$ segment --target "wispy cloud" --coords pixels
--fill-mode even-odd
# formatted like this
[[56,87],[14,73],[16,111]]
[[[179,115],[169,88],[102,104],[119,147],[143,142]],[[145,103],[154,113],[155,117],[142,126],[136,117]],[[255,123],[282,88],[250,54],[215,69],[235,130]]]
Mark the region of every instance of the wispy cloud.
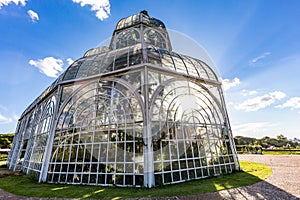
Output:
[[10,123],[14,120],[10,117],[7,117],[1,114],[0,115],[0,124],[5,124]]
[[101,20],[103,20],[109,17],[110,13],[110,4],[109,0],[71,0],[75,3],[79,3],[81,7],[87,6],[85,5],[91,6],[91,10],[94,11],[96,11],[96,17]]
[[266,132],[268,128],[276,126],[278,126],[278,124],[269,122],[251,122],[253,123],[248,123],[236,125],[233,125],[232,128],[234,135],[248,135],[252,133],[259,133]]
[[61,59],[57,59],[52,57],[45,57],[47,58],[36,60],[30,60],[29,63],[31,65],[38,68],[40,72],[50,77],[56,78],[60,72],[64,71],[63,70],[62,65],[63,67],[63,62]]
[[26,0],[0,0],[0,8],[1,10],[2,6],[6,6],[11,3],[15,3],[17,6],[19,3],[23,6],[27,5],[26,4]]
[[38,15],[35,11],[31,10],[28,10],[27,13],[29,16],[32,22],[35,22],[39,20],[39,16]]
[[250,99],[249,99],[238,105],[234,107],[234,108],[238,110],[251,111],[256,111],[263,108],[267,107],[273,104],[276,100],[280,100],[287,96],[286,95],[286,94],[280,91],[275,91],[267,94]]
[[249,96],[257,94],[257,91],[253,90],[247,90],[243,89],[241,94],[243,95],[241,96]]
[[286,102],[281,105],[276,106],[276,108],[291,108],[292,110],[295,109],[299,109],[300,107],[300,97],[293,97],[289,99]]
[[18,120],[20,118],[15,114],[14,113],[10,116],[6,116],[0,113],[0,124],[7,124]]
[[15,114],[13,114],[11,118],[13,119],[11,120],[17,121],[19,118],[19,116]]
[[227,90],[240,84],[240,79],[236,77],[234,79],[230,80],[231,79],[226,79],[222,80],[224,90],[226,91]]
[[69,66],[74,62],[73,59],[69,58],[66,60]]
[[[0,124],[7,124],[18,120],[18,116],[14,113],[10,115],[12,116],[8,116],[7,113],[9,113],[9,109],[7,107],[0,104]],[[3,114],[4,113],[6,114]]]
[[256,57],[251,60],[251,63],[256,63],[260,60],[261,60],[270,55],[272,54],[269,52],[265,52],[260,55]]

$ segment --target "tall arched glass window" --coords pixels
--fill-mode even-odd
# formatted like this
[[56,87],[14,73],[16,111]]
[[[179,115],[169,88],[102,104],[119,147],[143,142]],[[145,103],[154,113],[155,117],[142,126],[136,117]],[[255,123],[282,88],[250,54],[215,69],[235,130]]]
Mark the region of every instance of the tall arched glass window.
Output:
[[140,40],[140,36],[139,31],[133,28],[127,30],[125,30],[117,34],[115,44],[116,45],[116,49],[122,48],[134,45],[141,42]]
[[146,44],[149,44],[154,46],[157,47],[165,49],[167,45],[166,46],[166,41],[162,34],[155,30],[151,29],[146,29],[144,33],[144,40]]

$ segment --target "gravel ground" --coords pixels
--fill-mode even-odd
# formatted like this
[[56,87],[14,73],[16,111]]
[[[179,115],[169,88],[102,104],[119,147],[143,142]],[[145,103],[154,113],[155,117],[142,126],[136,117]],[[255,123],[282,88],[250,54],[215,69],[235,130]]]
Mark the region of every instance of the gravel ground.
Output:
[[[253,185],[227,190],[216,192],[183,197],[156,198],[161,200],[163,199],[174,200],[181,199],[179,200],[202,199],[217,199],[215,200],[224,199],[247,200],[253,199],[254,200],[258,199],[277,200],[289,200],[300,199],[300,156],[280,155],[239,155],[239,159],[242,160],[252,161],[256,162],[263,163],[271,167],[273,171],[272,175],[264,181],[262,181]],[[51,199],[49,198],[37,198],[18,196],[8,193],[0,189],[0,200],[40,200]],[[64,200],[62,199],[55,199],[58,200]]]

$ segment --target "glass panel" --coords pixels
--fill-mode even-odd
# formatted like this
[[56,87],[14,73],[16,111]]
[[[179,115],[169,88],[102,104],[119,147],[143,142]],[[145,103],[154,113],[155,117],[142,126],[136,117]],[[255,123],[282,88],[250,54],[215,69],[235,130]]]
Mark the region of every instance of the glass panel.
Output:
[[67,80],[75,79],[76,76],[79,68],[84,61],[86,59],[80,59],[76,61],[67,69],[67,72],[66,70],[65,75],[63,79],[64,81]]
[[105,55],[104,60],[102,66],[103,64],[103,67],[100,72],[104,73],[107,72],[113,71],[113,67],[115,56],[115,54],[118,52],[116,51],[113,51],[109,52]]
[[142,52],[141,48],[132,48],[131,50],[130,48],[129,57],[129,66],[141,64],[142,62]]
[[165,49],[166,47],[166,42],[165,38],[161,35],[162,34],[152,29],[148,29],[150,30],[146,30],[144,34],[144,40],[146,44],[149,44],[154,46],[157,47]]
[[207,79],[209,79],[209,77],[206,71],[201,64],[201,61],[197,61],[196,59],[189,57],[188,57],[189,59],[195,67],[195,68],[198,72],[200,78]]
[[134,45],[138,43],[141,43],[140,39],[140,35],[138,31],[133,28],[131,29],[127,29],[119,33],[118,34],[116,37],[116,49],[118,49]]
[[171,56],[170,56],[168,51],[166,50],[158,49],[159,53],[160,52],[162,60],[162,66],[167,68],[171,70],[176,70],[176,68],[173,61]]
[[182,56],[180,57],[182,57],[186,67],[189,75],[197,77],[201,76],[198,74],[198,72],[195,67],[195,66],[190,60],[187,56],[180,55]]
[[[70,94],[72,98],[65,104],[55,135],[58,140],[51,157],[51,165],[62,165],[69,162],[77,164],[64,168],[65,173],[72,171],[75,177],[79,177],[78,182],[92,183],[95,180],[81,173],[91,171],[104,177],[104,182],[98,183],[105,185],[111,184],[126,185],[125,177],[121,175],[126,169],[126,173],[133,173],[134,163],[143,163],[143,150],[142,133],[143,128],[142,119],[138,118],[142,115],[141,108],[132,90],[119,83],[110,81],[103,81],[85,85],[77,89]],[[137,184],[139,181],[137,176],[127,176],[128,182],[133,181]],[[129,80],[135,76],[129,74],[125,77]],[[61,172],[61,168],[54,168],[54,172]],[[138,173],[143,173],[143,171],[138,171]],[[94,163],[98,163],[96,167]],[[65,181],[71,180],[67,178]],[[140,72],[135,73],[140,74]]]
[[126,50],[118,51],[118,53],[116,55],[114,63],[114,70],[116,70],[124,68],[128,66],[128,52],[129,54],[128,50],[130,49],[124,49]]
[[156,65],[160,65],[160,67],[162,63],[159,51],[154,48],[150,47],[149,46],[147,53],[148,58],[148,62]]
[[209,79],[213,80],[218,81],[218,79],[214,72],[212,70],[208,65],[203,62],[201,62],[201,64],[207,73],[209,78]]
[[88,77],[89,76],[95,75],[101,73],[99,72],[104,70],[102,69],[103,67],[102,63],[103,61],[104,55],[102,54],[103,55],[98,55],[94,57],[93,61],[90,66],[89,68],[90,68],[88,73]]
[[171,55],[173,60],[176,67],[176,71],[181,73],[188,74],[188,72],[182,60],[179,55],[172,52],[172,53],[169,54]]
[[93,60],[95,59],[95,56],[89,56],[91,57],[86,57],[84,61],[81,65],[77,73],[76,78],[83,78],[88,76],[90,68],[91,68]]

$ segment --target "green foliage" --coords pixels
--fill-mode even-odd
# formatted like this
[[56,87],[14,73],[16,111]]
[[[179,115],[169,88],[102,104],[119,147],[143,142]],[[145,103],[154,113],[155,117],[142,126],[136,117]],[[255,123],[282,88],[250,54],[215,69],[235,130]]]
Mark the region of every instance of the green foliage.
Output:
[[223,175],[207,179],[193,181],[172,185],[161,186],[150,189],[144,188],[119,188],[111,187],[89,186],[61,185],[63,184],[44,184],[38,183],[27,176],[23,175],[10,175],[0,178],[0,188],[17,195],[37,197],[60,198],[79,198],[77,199],[92,198],[116,199],[125,198],[149,198],[158,197],[185,196],[217,191],[250,185],[265,179],[272,173],[271,169],[265,165],[251,162],[240,161],[241,167],[242,170],[229,175]]
[[1,153],[0,156],[0,161],[6,161],[8,157],[8,154],[5,154]]
[[0,149],[7,149],[11,148],[14,135],[15,134],[0,134]]
[[289,140],[284,135],[280,134],[275,138],[271,138],[266,136],[260,139],[253,138],[240,136],[237,136],[234,138],[237,149],[237,151],[242,152],[260,151],[263,149],[271,148],[282,149],[296,149],[300,144],[295,141]]
[[254,142],[258,139],[254,138],[247,137],[241,136],[237,136],[235,137],[234,138],[235,144],[238,145],[245,145],[254,144]]

